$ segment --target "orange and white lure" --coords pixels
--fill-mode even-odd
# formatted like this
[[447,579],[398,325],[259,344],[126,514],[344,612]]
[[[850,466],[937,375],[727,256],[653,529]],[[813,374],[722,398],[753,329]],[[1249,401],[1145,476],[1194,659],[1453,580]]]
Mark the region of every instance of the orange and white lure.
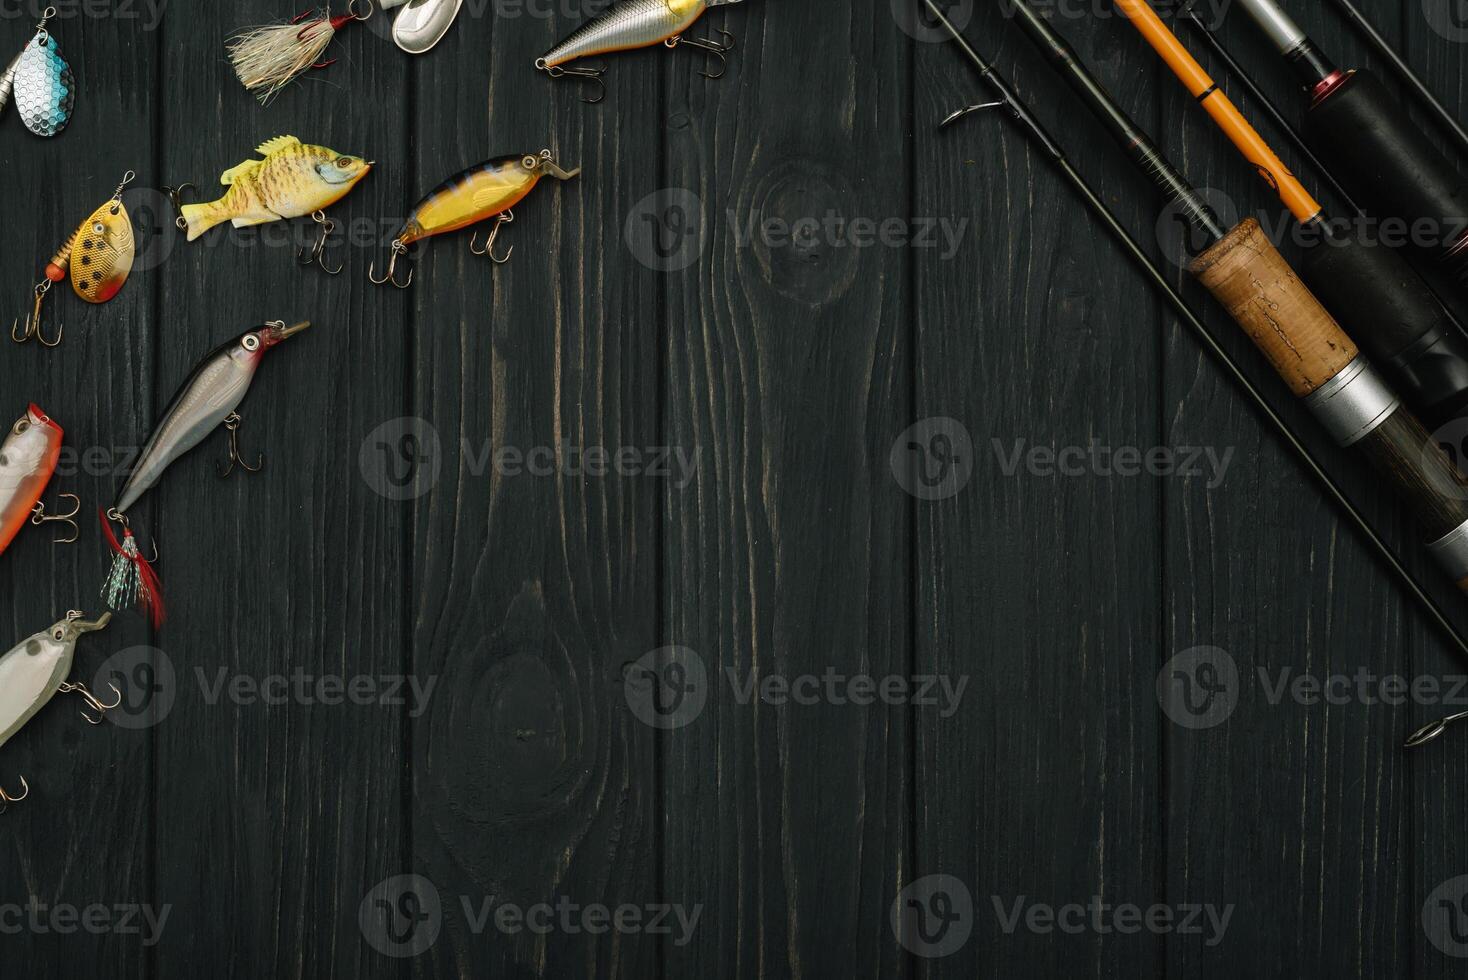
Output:
[[[47,516],[41,498],[57,466],[63,435],[61,427],[34,404],[30,404],[26,412],[13,424],[0,447],[0,552],[5,551],[26,522],[37,524],[55,520],[74,524],[75,510],[69,515]],[[75,540],[74,536],[60,541],[68,543]]]
[[584,100],[592,105],[603,100],[605,86],[602,80],[606,68],[581,66],[566,67],[571,61],[662,44],[669,49],[685,46],[697,49],[721,63],[719,72],[703,71],[704,77],[714,79],[722,77],[727,54],[734,48],[734,35],[721,29],[722,42],[706,38],[689,38],[684,35],[709,8],[737,3],[743,0],[618,0],[535,61],[535,67],[553,78],[573,77],[595,83],[604,90],[597,98]]
[[135,240],[130,218],[121,198],[122,191],[135,177],[134,171],[128,171],[110,199],[97,208],[72,234],[53,256],[45,268],[44,277],[34,288],[34,308],[22,327],[18,319],[12,323],[11,339],[19,344],[34,339],[47,348],[60,345],[64,327],[59,327],[54,338],[49,340],[42,334],[40,321],[43,302],[51,287],[69,276],[76,295],[88,303],[99,304],[107,302],[119,292],[129,276],[135,258]]

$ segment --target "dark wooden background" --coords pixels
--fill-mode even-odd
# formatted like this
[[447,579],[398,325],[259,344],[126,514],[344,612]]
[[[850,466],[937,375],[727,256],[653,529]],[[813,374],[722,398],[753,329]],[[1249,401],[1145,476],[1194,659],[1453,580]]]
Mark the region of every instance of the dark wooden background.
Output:
[[[0,903],[171,905],[161,943],[118,934],[0,934],[5,977],[1034,976],[1457,976],[1465,967],[1429,943],[1420,912],[1436,885],[1468,871],[1468,751],[1459,735],[1410,757],[1397,747],[1436,707],[1274,704],[1250,681],[1226,724],[1188,732],[1158,710],[1157,670],[1179,650],[1213,644],[1253,671],[1459,673],[1465,669],[1195,341],[1166,313],[1053,172],[998,115],[939,133],[940,117],[987,94],[950,47],[915,37],[909,0],[749,0],[706,19],[739,37],[726,78],[707,82],[697,55],[652,50],[613,58],[606,104],[587,108],[530,63],[591,10],[576,3],[495,8],[473,0],[440,48],[411,60],[385,41],[386,16],[342,34],[335,64],[262,109],[234,82],[222,45],[235,28],[296,13],[274,0],[169,4],[160,24],[139,0],[52,24],[81,86],[73,124],[47,142],[0,116],[0,279],[17,314],[45,258],[130,167],[140,175],[128,198],[149,256],[114,303],[91,309],[60,288],[48,306],[68,334],[58,351],[0,345],[6,419],[35,399],[66,426],[68,445],[118,459],[139,442],[191,365],[218,342],[268,318],[311,318],[317,327],[270,355],[245,406],[244,448],[268,453],[263,474],[220,482],[221,435],[177,465],[137,514],[162,549],[172,617],[156,635],[133,613],[78,648],[78,677],[91,678],[114,653],[152,645],[175,671],[158,724],[88,728],[61,699],[0,751],[0,786],[28,778],[32,797],[0,818]],[[377,159],[377,170],[332,213],[363,229],[340,279],[294,268],[287,242],[220,230],[191,245],[171,239],[156,187],[214,177],[281,132]],[[742,704],[721,680],[692,725],[660,733],[629,711],[624,667],[666,643],[694,649],[711,672],[942,674],[971,677],[960,709]],[[487,157],[545,148],[584,175],[536,190],[506,232],[515,258],[494,270],[457,235],[430,243],[409,293],[368,287],[365,272],[409,203],[446,176]],[[1108,3],[1076,1],[1056,23],[1197,184],[1219,189],[1245,214],[1279,209]],[[996,6],[972,0],[969,36],[1011,76],[1129,226],[1154,250],[1158,200]],[[71,548],[31,529],[0,559],[0,636],[19,639],[95,599],[106,558],[93,522]],[[678,903],[703,909],[691,943],[640,934],[475,934],[458,900]],[[991,446],[1207,445],[1236,455],[1221,487],[1179,479],[1005,475]],[[1109,902],[1235,905],[1226,936],[1004,933],[990,896],[1058,904]],[[300,669],[312,675],[437,677],[426,713],[399,706],[208,703],[196,674],[261,677]],[[677,446],[698,457],[696,479],[495,476],[476,458],[482,446],[558,445]],[[739,241],[750,219],[967,219],[960,250]],[[974,476],[956,497],[920,502],[897,485],[887,458],[900,431],[934,415],[960,419],[973,438]],[[976,903],[972,938],[941,960],[909,954],[888,923],[898,889],[938,872],[962,879]],[[358,906],[380,881],[411,872],[432,881],[444,904],[438,940],[417,958],[385,957],[363,939]],[[377,494],[358,462],[369,433],[402,418],[427,420],[442,441],[432,491],[404,502]],[[660,188],[695,194],[704,248],[688,268],[664,273],[638,260],[626,227]],[[1465,107],[1464,47],[1432,31],[1418,3],[1371,2],[1369,12],[1451,107]],[[1356,464],[1315,440],[1381,529],[1429,580],[1409,524]],[[1349,65],[1376,62],[1327,4],[1293,0],[1309,32]],[[1288,102],[1290,77],[1240,15],[1223,32],[1245,62]],[[109,502],[120,478],[110,463],[56,481],[93,507]],[[1302,429],[1310,426],[1215,308],[1207,317]],[[32,10],[0,19],[4,57],[31,35]],[[132,686],[128,708],[162,709]]]

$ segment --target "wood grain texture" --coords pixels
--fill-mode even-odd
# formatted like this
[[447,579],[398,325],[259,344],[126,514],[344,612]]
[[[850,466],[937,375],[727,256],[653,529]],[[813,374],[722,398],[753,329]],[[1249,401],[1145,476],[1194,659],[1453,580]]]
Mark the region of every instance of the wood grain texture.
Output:
[[[33,899],[47,906],[151,901],[155,878],[151,841],[154,758],[149,733],[86,725],[77,714],[79,702],[61,695],[7,746],[0,760],[0,778],[14,793],[20,775],[32,786],[30,799],[6,812],[0,833],[1,903],[25,905]],[[0,260],[13,316],[30,307],[28,290],[55,249],[111,192],[127,169],[147,175],[157,163],[152,86],[157,39],[138,23],[70,17],[50,25],[89,98],[78,98],[70,127],[57,139],[39,139],[24,129],[12,105],[0,120],[0,202],[12,221],[0,241]],[[43,500],[60,504],[58,492],[81,495],[84,516],[113,491],[111,467],[115,447],[130,445],[152,390],[159,299],[150,276],[138,270],[111,304],[95,307],[81,302],[67,283],[59,284],[47,299],[47,323],[65,325],[64,346],[50,351],[5,343],[0,369],[4,425],[8,428],[34,400],[64,427],[68,449]],[[91,519],[83,522],[83,537],[72,547],[52,544],[51,528],[25,528],[0,560],[0,577],[9,598],[0,614],[0,644],[6,648],[62,617],[67,609],[101,610],[97,591],[106,562]],[[41,978],[69,976],[81,956],[100,972],[121,977],[145,976],[148,956],[135,939],[113,934],[48,932],[0,936],[6,972]],[[74,677],[89,683],[112,652],[147,641],[147,627],[134,617],[81,640],[77,648]],[[34,16],[4,21],[6,60],[33,34]],[[102,465],[86,465],[86,450],[97,447]],[[141,199],[133,193],[125,202],[136,211]]]
[[[592,109],[530,66],[588,12],[551,5],[469,4],[439,48],[409,60],[386,40],[391,15],[343,29],[333,65],[261,108],[233,80],[222,43],[237,28],[294,14],[274,0],[229,5],[169,5],[160,31],[122,18],[73,17],[55,27],[84,84],[70,131],[43,142],[0,114],[0,272],[18,302],[42,261],[131,166],[140,176],[128,199],[148,257],[114,303],[90,309],[62,289],[49,302],[68,342],[54,353],[0,343],[1,420],[36,399],[65,424],[69,446],[114,460],[139,443],[189,368],[212,346],[267,318],[310,318],[317,326],[269,355],[243,409],[242,449],[268,455],[264,473],[219,481],[223,434],[177,464],[134,519],[161,547],[171,618],[155,637],[134,613],[78,648],[87,681],[113,653],[151,642],[175,669],[171,711],[153,728],[88,728],[61,699],[0,752],[0,786],[28,777],[33,797],[0,818],[0,903],[167,903],[171,918],[158,946],[124,935],[0,933],[5,977],[642,977],[1457,976],[1461,962],[1434,947],[1419,919],[1435,888],[1465,872],[1463,757],[1456,735],[1411,758],[1395,746],[1440,707],[1300,702],[1275,687],[1305,677],[1467,672],[1061,182],[1001,116],[977,115],[942,133],[935,122],[986,91],[949,46],[928,40],[900,0],[872,4],[746,3],[715,10],[693,32],[737,34],[726,78],[706,80],[699,53],[658,49],[609,57],[607,102]],[[1457,603],[1379,480],[1332,446],[1227,316],[1187,274],[1162,203],[998,7],[971,3],[967,27],[1223,340],[1444,604]],[[293,265],[308,228],[213,232],[191,245],[173,237],[160,185],[192,180],[204,195],[263,139],[284,133],[376,159],[376,171],[331,212],[351,242],[340,279]],[[1277,203],[1125,22],[1105,6],[1061,9],[1055,25],[1194,183],[1215,189],[1225,218],[1288,228]],[[407,293],[366,284],[408,207],[445,177],[488,157],[548,148],[581,177],[539,185],[503,232],[504,267],[469,253],[469,231],[422,243]],[[0,561],[2,646],[95,599],[106,557],[90,523],[74,548],[28,528]],[[1226,935],[1045,931],[1003,923],[1012,908],[1090,902],[1233,907]],[[210,703],[212,684],[295,673],[431,681],[427,705]],[[954,707],[773,702],[746,684],[829,674],[968,679]],[[973,901],[972,936],[951,956],[927,960],[889,922],[901,889],[937,873],[962,880]],[[497,927],[495,909],[677,903],[699,918],[691,936]],[[1183,728],[1158,705],[1173,656],[1203,645],[1224,649],[1237,670],[1236,705],[1215,727]],[[415,957],[385,956],[358,922],[379,884],[410,873],[428,880],[442,907],[435,941]],[[704,666],[704,708],[682,728],[647,725],[634,686],[649,652],[683,646]],[[1227,468],[1192,478],[1049,469],[1046,449],[1210,448]],[[1462,105],[1463,48],[1407,3],[1377,17],[1451,105]],[[910,493],[938,445],[914,433],[967,434],[967,483],[937,500]],[[577,466],[586,449],[656,451],[681,452],[693,471],[597,475]],[[1287,106],[1293,76],[1236,14],[1224,29],[1232,49]],[[1291,3],[1292,12],[1342,62],[1375,63],[1328,5]],[[53,485],[105,505],[122,477],[107,461]],[[856,247],[832,218],[871,220],[876,242]],[[0,18],[0,49],[29,35],[30,18]],[[1280,137],[1203,57],[1266,139]],[[1338,208],[1284,143],[1275,144],[1310,189]],[[933,242],[882,244],[884,222]]]
[[[1162,937],[1042,934],[1000,921],[1015,905],[1087,903],[1095,895],[1145,906],[1160,899],[1159,721],[1152,691],[1159,631],[1158,483],[1089,470],[1073,477],[1010,460],[1016,450],[1157,445],[1159,344],[1155,301],[1052,168],[996,116],[943,133],[933,125],[956,106],[988,95],[950,49],[921,45],[915,116],[919,161],[918,209],[970,216],[977,234],[952,264],[925,255],[917,263],[918,326],[915,419],[943,414],[962,420],[972,433],[974,472],[970,485],[950,500],[916,502],[920,669],[973,676],[970,698],[952,718],[917,714],[917,858],[909,875],[952,874],[967,882],[977,910],[974,936],[962,951],[927,967],[940,976],[1150,975],[1164,954]],[[969,31],[1053,130],[1125,224],[1150,238],[1150,190],[1021,32],[979,4]],[[1148,55],[1131,43],[1124,20],[1092,24],[1058,16],[1051,21],[1099,78],[1134,80],[1117,91],[1123,106],[1145,126],[1152,122],[1141,81],[1155,76]]]
[[[531,16],[495,20],[470,16],[415,71],[414,145],[403,208],[451,174],[490,157],[552,150],[566,168],[585,167],[572,182],[541,181],[503,234],[516,251],[504,267],[469,253],[469,231],[425,242],[407,312],[414,412],[437,429],[442,447],[441,477],[432,491],[417,501],[411,552],[413,664],[418,674],[440,678],[438,701],[411,729],[413,868],[435,883],[446,906],[443,936],[413,967],[419,976],[644,976],[655,968],[657,937],[579,932],[476,931],[460,903],[647,905],[659,901],[653,732],[631,716],[621,688],[623,666],[657,645],[657,479],[577,474],[565,447],[651,447],[661,444],[658,399],[662,342],[656,276],[631,262],[622,243],[622,214],[654,186],[662,122],[647,102],[657,90],[657,58],[619,60],[604,111],[592,111],[531,68],[535,56],[572,28],[564,21]],[[566,466],[544,476],[497,464],[485,452],[517,451],[528,461],[541,448],[553,448]],[[485,49],[505,52],[486,69]]]
[[[738,11],[741,48],[731,76],[712,86],[680,63],[667,90],[666,184],[693,194],[701,206],[707,246],[687,273],[666,278],[670,351],[666,396],[669,442],[698,452],[697,485],[664,495],[666,641],[693,649],[708,671],[708,701],[696,721],[664,737],[663,809],[666,900],[703,907],[704,923],[693,944],[662,950],[666,976],[873,976],[897,973],[903,957],[884,918],[909,855],[905,713],[885,705],[770,703],[738,693],[752,680],[840,674],[905,675],[910,668],[905,504],[890,483],[886,456],[909,398],[908,287],[904,249],[843,245],[841,233],[816,229],[830,214],[849,220],[903,218],[908,214],[905,127],[909,49],[884,6],[768,4]],[[790,235],[750,232],[763,222]],[[825,52],[810,60],[812,38]]]
[[[1279,682],[1406,670],[1405,654],[1413,645],[1437,641],[1402,624],[1417,615],[1382,577],[1380,565],[1319,495],[1305,490],[1304,474],[1185,339],[1170,338],[1164,376],[1168,441],[1236,448],[1227,482],[1211,493],[1196,482],[1170,485],[1164,513],[1167,623],[1163,659],[1203,644],[1228,651],[1240,676],[1237,701],[1225,724],[1192,732],[1169,724],[1166,747],[1168,900],[1236,905],[1226,940],[1209,948],[1203,936],[1179,937],[1169,944],[1169,968],[1188,975],[1223,976],[1237,970],[1367,977],[1401,973],[1412,936],[1401,858],[1412,842],[1401,811],[1409,763],[1397,747],[1407,721],[1405,708],[1297,701]],[[1229,223],[1253,214],[1267,227],[1291,227],[1282,207],[1187,96],[1174,85],[1162,95],[1163,118],[1178,119],[1165,144],[1197,184],[1214,188],[1232,207]],[[1429,583],[1432,575],[1383,488],[1336,449],[1300,407],[1290,403],[1241,333],[1215,308],[1209,318],[1241,361],[1257,367],[1261,386],[1282,396],[1274,403],[1339,477],[1378,527]],[[1236,10],[1227,19],[1227,37],[1251,73],[1299,119],[1292,73]],[[1340,207],[1221,68],[1204,60],[1247,116],[1331,213]],[[1315,5],[1290,4],[1308,32],[1329,50],[1341,49],[1342,28]],[[1296,268],[1300,251],[1288,237],[1277,244]]]
[[[160,978],[202,975],[363,976],[382,970],[382,959],[362,942],[356,914],[364,894],[403,862],[403,708],[374,704],[311,704],[291,693],[280,705],[216,692],[220,678],[371,677],[403,674],[408,632],[400,589],[406,511],[377,494],[359,472],[359,447],[372,425],[405,412],[405,335],[398,320],[363,283],[366,250],[351,250],[349,271],[337,279],[296,267],[293,246],[309,222],[236,230],[223,227],[190,244],[177,235],[155,277],[161,284],[158,356],[152,366],[156,396],[139,408],[141,439],[194,364],[215,346],[266,320],[311,320],[314,327],[268,352],[241,411],[244,454],[267,453],[264,472],[221,480],[214,469],[226,450],[222,432],[175,465],[150,497],[153,514],[138,523],[159,541],[171,614],[156,641],[177,672],[173,712],[155,730],[158,755],[156,846],[157,900],[174,905],[166,949],[152,964]],[[241,27],[279,18],[279,6],[263,0],[221,9],[170,7],[160,40],[170,57],[162,63],[158,183],[194,182],[198,200],[218,196],[220,172],[254,156],[255,146],[282,133],[380,160],[380,170],[330,211],[342,223],[370,219],[385,203],[406,144],[400,118],[342,111],[351,100],[387,101],[403,88],[406,69],[371,32],[342,32],[335,74],[308,79],[263,108],[237,82],[222,49],[226,38]]]

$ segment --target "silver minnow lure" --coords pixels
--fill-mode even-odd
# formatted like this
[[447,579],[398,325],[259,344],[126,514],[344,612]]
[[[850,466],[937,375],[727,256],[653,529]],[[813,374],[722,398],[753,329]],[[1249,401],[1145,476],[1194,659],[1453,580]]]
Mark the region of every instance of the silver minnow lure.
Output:
[[[593,18],[535,62],[537,68],[556,78],[570,75],[599,81],[605,69],[561,67],[573,60],[652,46],[661,43],[671,48],[684,44],[698,48],[720,59],[732,48],[732,37],[725,31],[726,44],[700,39],[689,39],[682,36],[709,8],[737,3],[743,0],[619,0]],[[720,77],[706,73],[707,77]]]
[[[95,620],[86,620],[80,611],[70,611],[62,620],[22,641],[0,657],[0,747],[4,744],[60,692],[78,692],[99,715],[96,719],[84,715],[89,722],[99,723],[101,713],[120,702],[109,705],[101,703],[81,684],[66,681],[72,668],[76,643],[82,634],[103,630],[111,620],[111,613],[105,613]],[[24,799],[29,789],[22,778],[23,793],[13,796],[0,787],[0,804],[9,804]]]
[[70,121],[74,105],[76,86],[71,68],[61,56],[56,41],[45,28],[46,20],[55,14],[55,8],[47,8],[33,38],[10,64],[0,78],[0,111],[4,108],[13,94],[24,125],[34,134],[45,137],[58,135]]
[[288,327],[281,321],[248,332],[216,349],[199,364],[177,394],[149,439],[131,475],[119,494],[113,513],[122,515],[157,482],[172,463],[197,445],[211,432],[230,418],[246,395],[265,352],[283,340],[309,327],[305,321]]

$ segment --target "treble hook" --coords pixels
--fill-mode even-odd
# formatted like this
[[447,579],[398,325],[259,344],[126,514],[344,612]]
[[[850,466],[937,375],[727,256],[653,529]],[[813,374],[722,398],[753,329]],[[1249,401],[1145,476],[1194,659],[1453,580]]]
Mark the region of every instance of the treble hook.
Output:
[[298,249],[296,257],[299,264],[303,266],[317,265],[329,275],[336,276],[344,270],[344,262],[334,271],[324,261],[324,248],[335,227],[335,222],[327,217],[322,210],[313,211],[310,217],[319,229],[319,234],[307,257],[305,248]]
[[58,693],[79,693],[88,706],[97,714],[95,718],[86,714],[85,710],[80,713],[84,720],[93,725],[100,725],[107,711],[118,707],[122,701],[122,695],[115,684],[108,683],[115,696],[114,701],[110,704],[103,703],[81,682],[64,682],[57,687]]
[[546,72],[548,76],[554,79],[569,77],[595,83],[601,91],[595,99],[581,98],[582,102],[589,105],[600,104],[606,97],[606,87],[603,77],[608,70],[604,67],[579,66],[573,67],[549,66],[542,57],[535,62],[535,68]]
[[175,226],[182,231],[186,231],[188,227],[187,221],[183,216],[182,209],[183,203],[181,199],[183,194],[187,190],[197,189],[192,183],[184,183],[176,187],[163,186],[164,192],[168,194],[172,208],[175,212]]
[[21,802],[27,798],[29,794],[29,787],[23,776],[19,778],[23,787],[23,792],[18,796],[13,796],[7,793],[3,787],[0,787],[0,803],[6,804],[0,807],[0,813],[4,813],[9,804]]
[[390,284],[399,289],[406,289],[411,285],[413,278],[413,272],[410,268],[407,281],[400,283],[394,278],[396,266],[399,260],[408,250],[401,240],[395,239],[392,243],[391,248],[392,252],[386,275],[380,279],[375,276],[375,261],[369,268],[369,280],[376,285]]
[[237,466],[244,471],[250,473],[258,473],[263,467],[264,462],[263,453],[258,456],[256,465],[252,467],[243,460],[239,453],[238,438],[238,429],[242,421],[242,417],[238,413],[232,412],[222,421],[229,434],[229,454],[226,466],[217,466],[221,478],[227,478]]
[[483,248],[476,247],[477,231],[471,236],[470,251],[476,255],[487,255],[493,263],[502,265],[508,262],[514,251],[513,244],[503,257],[496,256],[493,252],[494,246],[502,225],[514,222],[513,211],[507,210],[497,217],[485,243]]
[[34,304],[33,311],[27,319],[23,331],[19,318],[13,321],[11,332],[11,339],[17,343],[24,343],[32,339],[37,340],[43,347],[52,348],[59,346],[62,341],[64,325],[59,327],[54,340],[47,340],[41,330],[41,312],[44,299],[53,283],[49,278],[37,284],[34,288]]
[[665,46],[671,50],[681,45],[685,45],[702,51],[712,58],[717,58],[720,64],[720,71],[716,74],[709,73],[706,68],[699,73],[707,79],[716,80],[724,77],[727,71],[727,55],[735,46],[735,37],[731,32],[721,29],[716,30],[726,39],[721,43],[709,38],[687,38],[676,35],[664,41]]
[[80,509],[80,499],[76,494],[62,493],[60,497],[73,499],[75,506],[71,512],[63,514],[46,515],[44,502],[37,502],[33,508],[30,523],[35,526],[40,526],[46,523],[55,522],[62,522],[70,525],[72,529],[72,536],[65,538],[54,538],[52,543],[63,543],[67,544],[76,542],[79,537],[79,528],[75,518],[78,514]]

